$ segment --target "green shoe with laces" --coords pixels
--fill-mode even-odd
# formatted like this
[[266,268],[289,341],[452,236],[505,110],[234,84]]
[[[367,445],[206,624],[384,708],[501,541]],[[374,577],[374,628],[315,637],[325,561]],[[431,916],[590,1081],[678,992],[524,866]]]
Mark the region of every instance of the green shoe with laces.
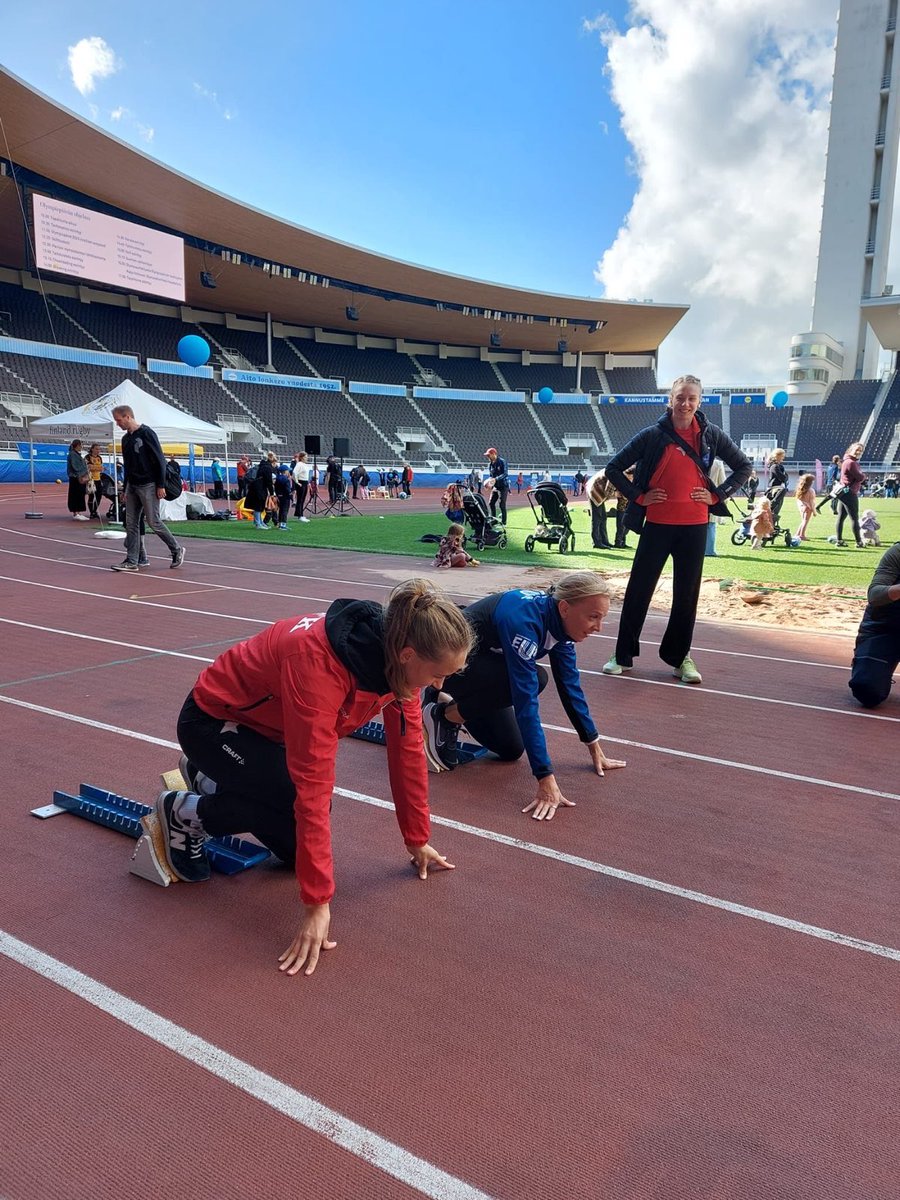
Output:
[[683,661],[680,666],[673,670],[673,674],[683,682],[687,684],[702,684],[702,677],[694,661],[688,656]]
[[602,668],[602,673],[609,675],[617,676],[632,669],[631,665],[626,665],[618,663],[616,657],[612,656]]

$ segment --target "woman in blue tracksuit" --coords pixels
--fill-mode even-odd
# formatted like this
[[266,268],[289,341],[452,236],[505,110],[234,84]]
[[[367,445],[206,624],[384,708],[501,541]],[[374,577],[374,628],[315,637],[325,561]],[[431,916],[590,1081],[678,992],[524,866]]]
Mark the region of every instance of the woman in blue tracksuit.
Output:
[[574,645],[600,630],[610,604],[607,581],[593,570],[569,573],[548,591],[516,590],[490,595],[466,607],[465,614],[476,635],[477,645],[464,670],[447,678],[440,694],[429,688],[423,699],[423,729],[429,766],[435,770],[453,769],[457,764],[457,739],[463,723],[473,738],[506,762],[526,754],[537,783],[537,796],[522,810],[539,820],[552,819],[559,805],[572,806],[557,786],[540,719],[538,696],[548,682],[548,673],[538,660],[547,657],[566,714],[590,754],[593,770],[601,777],[606,769],[623,768],[626,762],[605,757],[582,690]]

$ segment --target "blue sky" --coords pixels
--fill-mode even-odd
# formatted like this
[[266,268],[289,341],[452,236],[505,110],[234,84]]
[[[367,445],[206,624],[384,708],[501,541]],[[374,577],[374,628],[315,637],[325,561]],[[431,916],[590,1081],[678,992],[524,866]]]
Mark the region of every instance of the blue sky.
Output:
[[[229,195],[315,230],[398,258],[475,277],[552,292],[691,303],[693,309],[662,349],[660,376],[698,369],[717,382],[782,382],[790,335],[808,327],[823,172],[834,23],[834,0],[630,0],[501,2],[497,0],[301,0],[293,5],[194,1],[143,6],[85,0],[77,5],[52,1],[5,12],[2,63],[33,86],[160,160]],[[746,206],[748,177],[754,194],[785,197],[777,221]],[[790,276],[783,271],[786,235],[792,244]],[[732,121],[740,123],[740,141],[729,136]],[[742,145],[733,162],[723,146]]]

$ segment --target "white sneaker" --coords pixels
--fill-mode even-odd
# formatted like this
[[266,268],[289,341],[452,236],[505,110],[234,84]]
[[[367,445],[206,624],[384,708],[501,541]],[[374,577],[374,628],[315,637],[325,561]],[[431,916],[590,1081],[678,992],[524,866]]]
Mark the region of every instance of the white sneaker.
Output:
[[602,668],[602,673],[609,675],[617,676],[625,672],[633,670],[631,666],[619,664],[613,655]]
[[300,522],[305,523],[310,523],[309,518],[305,517],[306,516],[301,516],[299,519]]
[[73,519],[77,521],[87,521],[90,519],[83,514],[79,513],[77,514],[73,514]]
[[681,665],[673,670],[673,674],[683,682],[687,684],[702,684],[702,677],[693,660],[688,656],[683,661]]

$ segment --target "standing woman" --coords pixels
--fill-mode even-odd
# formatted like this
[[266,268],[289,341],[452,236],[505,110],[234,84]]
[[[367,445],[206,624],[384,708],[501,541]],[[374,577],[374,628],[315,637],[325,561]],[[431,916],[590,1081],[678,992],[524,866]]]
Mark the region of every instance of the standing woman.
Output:
[[87,500],[90,519],[98,516],[99,505],[102,498],[100,479],[103,472],[103,461],[99,444],[95,443],[91,446],[85,461],[88,468],[90,477],[87,486]]
[[313,974],[321,951],[336,946],[330,938],[330,904],[334,891],[330,814],[338,742],[383,711],[391,791],[403,840],[422,880],[430,867],[453,868],[429,843],[428,773],[423,744],[420,688],[442,685],[446,676],[463,669],[473,638],[462,611],[425,580],[412,579],[394,588],[385,607],[372,601],[336,600],[325,612],[280,621],[250,639],[229,648],[201,673],[178,717],[178,740],[185,754],[180,766],[191,791],[163,791],[156,802],[168,866],[184,882],[202,882],[210,877],[204,839],[248,832],[296,871],[303,911],[297,935],[278,960],[288,975]]
[[80,439],[76,439],[71,442],[68,452],[67,459],[68,493],[67,506],[74,520],[85,521],[89,519],[85,514],[87,486],[90,478],[89,469],[82,452],[83,445]]
[[296,460],[292,472],[295,500],[294,517],[304,523],[308,523],[309,519],[303,515],[309,488],[310,467],[307,461],[307,456],[305,452],[299,452],[296,456]]
[[616,489],[606,478],[605,471],[601,470],[590,478],[587,487],[591,519],[591,533],[593,549],[612,549],[612,544],[609,540],[607,528],[607,514],[606,503],[615,498]]
[[846,546],[843,536],[845,519],[849,516],[857,548],[862,548],[863,544],[859,521],[859,493],[867,478],[858,464],[865,450],[864,444],[857,442],[847,448],[842,462],[839,482],[840,488],[836,495],[837,513],[836,537],[838,546]]
[[769,473],[766,494],[771,503],[773,519],[777,525],[782,506],[786,495],[790,477],[784,464],[785,452],[781,447],[772,451],[769,462]]
[[254,527],[258,529],[266,529],[264,518],[267,512],[269,496],[274,498],[275,455],[271,451],[259,462],[255,475],[248,485],[245,506],[254,512]]
[[[725,502],[749,477],[752,464],[731,439],[700,412],[701,382],[695,375],[683,375],[673,382],[666,413],[653,425],[638,433],[606,466],[607,476],[628,500],[623,525],[640,535],[623,603],[615,652],[602,670],[612,676],[631,669],[640,651],[640,637],[650,602],[666,561],[671,557],[673,566],[673,597],[669,621],[658,651],[661,659],[672,667],[674,675],[686,683],[701,684],[702,677],[690,655],[700,589],[709,515],[729,516]],[[732,472],[717,488],[709,478],[709,470],[718,455]],[[634,464],[633,482],[625,473]]]
[[426,752],[431,768],[437,771],[455,768],[458,760],[458,736],[463,722],[473,738],[504,761],[515,761],[525,752],[538,786],[535,798],[522,810],[539,820],[552,819],[559,805],[574,806],[561,793],[554,774],[540,719],[539,696],[548,681],[548,672],[537,660],[547,657],[564,710],[589,753],[593,771],[601,777],[605,770],[625,767],[625,762],[605,757],[582,690],[574,646],[600,630],[610,604],[607,580],[594,570],[570,572],[547,591],[516,590],[490,595],[465,607],[465,616],[475,636],[476,649],[464,672],[447,677],[439,691],[436,684],[423,695],[423,718]]

